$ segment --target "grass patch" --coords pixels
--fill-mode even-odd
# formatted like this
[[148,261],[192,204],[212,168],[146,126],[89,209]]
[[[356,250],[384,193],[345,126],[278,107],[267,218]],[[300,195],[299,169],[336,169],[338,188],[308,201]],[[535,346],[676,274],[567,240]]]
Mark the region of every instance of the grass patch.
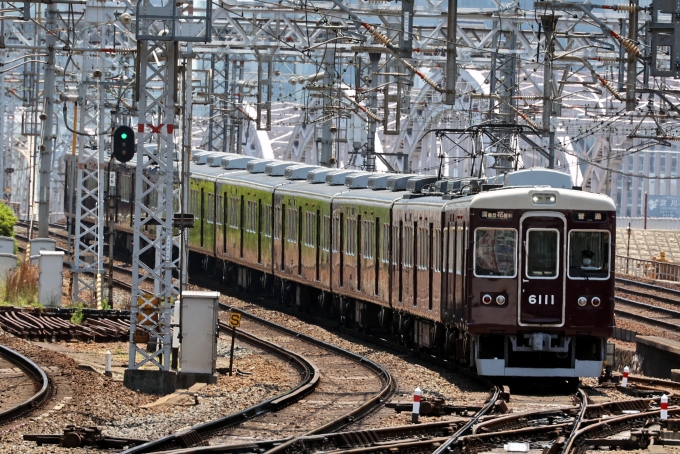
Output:
[[0,304],[24,307],[38,307],[43,308],[38,300],[39,292],[38,284],[39,272],[37,267],[30,265],[29,261],[24,261],[16,268],[8,273],[4,282],[0,282]]

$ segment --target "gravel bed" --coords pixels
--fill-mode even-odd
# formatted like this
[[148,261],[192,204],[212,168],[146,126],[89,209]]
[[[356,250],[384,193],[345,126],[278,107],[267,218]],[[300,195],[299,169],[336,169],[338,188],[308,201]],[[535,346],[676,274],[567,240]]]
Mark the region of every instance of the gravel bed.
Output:
[[676,304],[674,304],[658,300],[656,297],[678,297],[674,295],[670,295],[652,290],[644,289],[645,292],[647,292],[647,296],[642,296],[626,292],[626,289],[617,287],[616,296],[662,308],[680,312],[680,301]]
[[[309,324],[291,315],[272,310],[222,294],[220,301],[229,305],[312,337],[332,344],[366,357],[385,368],[393,376],[397,389],[392,401],[412,402],[413,390],[417,387],[421,388],[423,397],[435,397],[444,398],[448,404],[479,406],[488,398],[488,390],[482,388],[475,381],[461,375],[426,364],[408,356],[382,351],[371,345],[333,333],[321,327]],[[392,409],[384,409],[359,425],[361,429],[398,426],[411,423],[411,413],[397,413]],[[421,417],[422,421],[430,422],[454,419],[456,416],[443,416],[439,417]],[[221,312],[220,317],[226,321],[226,312]],[[356,426],[348,429],[355,430]]]
[[[59,384],[57,395],[43,408],[35,412],[32,416],[0,431],[0,451],[18,453],[64,453],[92,452],[85,450],[70,450],[51,445],[39,447],[33,442],[23,442],[22,435],[26,433],[52,434],[60,433],[67,424],[101,427],[105,435],[135,438],[154,438],[246,408],[288,390],[297,383],[297,376],[285,363],[249,346],[238,343],[236,367],[253,375],[220,376],[216,384],[205,386],[196,392],[199,404],[195,404],[193,396],[179,396],[173,404],[167,404],[141,409],[141,405],[154,403],[159,397],[135,392],[124,387],[122,382],[113,380],[96,373],[77,369],[77,362],[66,356],[44,349],[0,331],[0,342],[34,359]],[[218,353],[221,357],[229,353],[230,339],[224,338],[218,342]],[[64,408],[56,409],[61,403]]]

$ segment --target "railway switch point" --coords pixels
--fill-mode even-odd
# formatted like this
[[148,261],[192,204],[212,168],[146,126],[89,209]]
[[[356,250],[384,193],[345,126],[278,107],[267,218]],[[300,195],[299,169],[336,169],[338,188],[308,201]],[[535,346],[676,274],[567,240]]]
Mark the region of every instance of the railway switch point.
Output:
[[627,388],[628,377],[630,370],[628,366],[627,365],[624,369],[623,376],[621,383],[621,387],[625,388],[626,386]]
[[421,390],[418,386],[414,391],[413,400],[412,419],[412,423],[418,424],[419,422],[420,405],[421,395]]

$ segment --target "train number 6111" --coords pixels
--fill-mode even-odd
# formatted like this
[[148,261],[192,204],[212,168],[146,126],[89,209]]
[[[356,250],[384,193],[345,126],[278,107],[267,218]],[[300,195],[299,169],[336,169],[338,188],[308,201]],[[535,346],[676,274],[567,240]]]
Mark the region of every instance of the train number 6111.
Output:
[[536,304],[543,305],[541,304],[549,305],[547,304],[554,305],[554,295],[530,295],[528,299],[529,304]]

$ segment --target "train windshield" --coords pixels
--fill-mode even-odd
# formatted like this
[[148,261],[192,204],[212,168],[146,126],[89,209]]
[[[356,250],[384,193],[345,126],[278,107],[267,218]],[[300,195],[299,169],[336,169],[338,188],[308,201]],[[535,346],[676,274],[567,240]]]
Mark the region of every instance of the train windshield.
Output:
[[610,235],[608,231],[583,231],[571,230],[569,238],[569,277],[579,279],[607,279],[609,275],[610,245]]
[[530,229],[528,232],[527,256],[526,273],[529,278],[545,278],[552,279],[558,276],[559,244],[559,232],[554,229],[545,230],[541,229]]
[[513,229],[488,229],[480,228],[475,231],[475,260],[474,273],[476,276],[501,277],[514,277],[516,274],[516,254],[517,232]]

